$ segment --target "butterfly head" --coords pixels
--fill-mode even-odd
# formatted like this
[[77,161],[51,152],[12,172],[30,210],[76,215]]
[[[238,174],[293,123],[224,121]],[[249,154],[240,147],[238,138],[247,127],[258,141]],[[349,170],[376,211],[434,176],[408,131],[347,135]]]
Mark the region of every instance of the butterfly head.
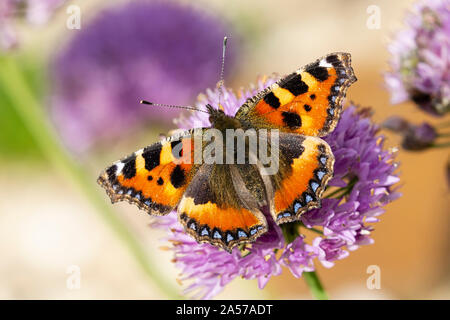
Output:
[[240,127],[239,121],[233,117],[226,115],[222,109],[217,109],[213,107],[209,104],[207,104],[206,107],[207,111],[209,114],[209,120],[212,126],[213,127],[220,130],[238,128]]

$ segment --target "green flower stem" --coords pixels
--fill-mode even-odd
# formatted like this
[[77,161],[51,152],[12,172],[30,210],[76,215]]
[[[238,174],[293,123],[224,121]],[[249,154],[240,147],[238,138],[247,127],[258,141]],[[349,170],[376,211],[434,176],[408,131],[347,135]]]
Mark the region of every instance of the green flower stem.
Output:
[[355,177],[351,179],[347,185],[347,186],[339,188],[332,192],[327,195],[324,196],[324,198],[333,198],[333,197],[337,198],[341,198],[346,195],[351,193],[352,190],[354,186],[358,181],[358,177]]
[[283,233],[284,238],[287,244],[292,243],[299,235],[298,229],[300,225],[300,223],[296,221],[294,222],[287,223],[280,225]]
[[328,298],[327,294],[320,281],[315,271],[312,272],[304,272],[303,271],[302,276],[307,284],[314,298],[318,300],[328,300]]
[[300,221],[300,226],[307,229],[312,231],[318,234],[323,235],[323,232],[320,230],[312,227],[308,227],[301,222]]
[[12,57],[0,56],[0,89],[4,91],[31,134],[51,165],[57,170],[81,192],[88,198],[100,217],[112,230],[128,249],[149,280],[170,298],[181,298],[175,289],[155,267],[142,246],[125,224],[107,202],[104,197],[100,195],[98,186],[94,183],[95,179],[86,173],[81,166],[72,158],[61,144],[48,120],[42,107],[31,91],[18,64]]
[[[328,298],[327,294],[320,281],[315,271],[310,272],[303,272],[302,275],[303,278],[307,284],[313,297],[318,300],[327,300]],[[294,222],[290,223],[282,224],[281,227],[284,237],[287,243],[293,242],[299,235],[299,227],[304,225],[299,222]],[[315,229],[314,231],[321,233],[320,230]]]
[[431,145],[431,148],[445,148],[450,147],[450,142],[446,142],[444,143],[435,143]]
[[438,133],[438,137],[450,137],[450,132],[445,132],[443,133]]

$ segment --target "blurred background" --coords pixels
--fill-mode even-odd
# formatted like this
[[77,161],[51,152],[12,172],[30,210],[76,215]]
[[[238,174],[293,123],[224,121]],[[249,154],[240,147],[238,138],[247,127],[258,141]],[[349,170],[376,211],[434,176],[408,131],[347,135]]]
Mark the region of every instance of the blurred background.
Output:
[[[3,57],[13,56],[36,100],[18,89],[14,100],[0,88],[0,299],[163,299],[167,297],[145,274],[115,230],[122,224],[132,232],[153,262],[151,267],[181,293],[183,287],[176,281],[178,271],[171,262],[171,253],[160,248],[164,233],[149,227],[151,218],[126,202],[110,206],[108,196],[97,186],[88,186],[108,164],[159,139],[159,135],[175,127],[172,121],[177,115],[177,111],[139,105],[138,100],[145,99],[162,103],[188,105],[195,102],[199,93],[215,86],[219,78],[222,36],[229,35],[227,63],[225,71],[226,86],[237,89],[255,82],[257,75],[286,74],[332,51],[350,51],[358,81],[349,89],[347,101],[374,108],[374,122],[380,122],[394,114],[416,122],[425,120],[435,124],[436,119],[421,113],[412,102],[391,106],[382,73],[388,70],[389,53],[386,48],[393,34],[402,27],[402,22],[413,1],[323,1],[202,0],[192,1],[105,1],[98,0],[42,1],[35,8],[21,9],[13,20],[0,13],[0,44],[0,68],[12,68]],[[402,197],[390,205],[373,232],[374,244],[359,249],[330,269],[318,266],[318,273],[332,299],[450,299],[450,202],[445,168],[449,155],[445,149],[433,148],[421,153],[399,150],[397,157],[400,167]],[[216,298],[229,299],[311,299],[310,294],[302,279],[295,279],[286,269],[281,276],[272,278],[264,290],[259,290],[255,281],[235,280]],[[381,272],[381,290],[368,290],[366,284],[369,265],[379,265]],[[379,28],[371,28],[367,21],[373,12],[368,7],[372,5],[378,6],[380,15]],[[51,130],[39,136],[40,110]],[[388,147],[400,145],[400,137],[386,133]],[[117,213],[118,220],[110,222],[102,207]],[[81,273],[79,286],[67,285],[75,273]],[[44,107],[35,112],[27,109],[34,102]],[[7,80],[12,86],[19,80],[12,74]]]

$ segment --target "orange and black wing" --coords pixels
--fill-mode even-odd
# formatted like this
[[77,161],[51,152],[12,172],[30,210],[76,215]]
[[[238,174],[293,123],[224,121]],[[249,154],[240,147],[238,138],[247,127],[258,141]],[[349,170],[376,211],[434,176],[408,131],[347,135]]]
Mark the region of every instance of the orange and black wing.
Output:
[[309,136],[323,136],[334,130],[342,109],[342,103],[348,88],[356,79],[351,64],[351,57],[349,53],[332,53],[281,79],[249,100],[238,110],[236,117],[256,128],[276,128],[286,132],[292,132]]
[[233,165],[219,165],[203,164],[198,171],[188,187],[178,207],[179,219],[184,226],[186,231],[199,242],[207,242],[230,251],[236,245],[251,242],[267,231],[267,222],[263,214],[259,209],[257,202],[252,199],[251,192],[247,189],[238,169]]
[[276,174],[270,176],[271,182],[271,192],[273,193],[268,195],[271,213],[275,222],[279,224],[298,220],[303,213],[314,208],[319,208],[322,194],[329,180],[333,174],[334,157],[330,147],[323,139],[316,137],[311,137],[290,133],[280,133],[279,138],[279,168]]
[[193,149],[192,130],[175,137],[171,137],[140,150],[121,160],[114,163],[101,173],[97,181],[106,191],[113,203],[119,201],[128,201],[151,214],[160,215],[167,214],[176,207],[197,169],[192,157]]

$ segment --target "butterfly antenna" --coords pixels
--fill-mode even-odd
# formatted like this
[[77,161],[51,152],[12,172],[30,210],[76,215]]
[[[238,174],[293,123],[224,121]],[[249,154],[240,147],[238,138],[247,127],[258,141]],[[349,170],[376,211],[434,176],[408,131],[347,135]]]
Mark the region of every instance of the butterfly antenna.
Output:
[[225,58],[226,48],[228,38],[225,36],[223,40],[223,48],[222,55],[221,68],[219,86],[219,107],[221,104],[221,96],[223,95],[224,77]]
[[180,106],[176,105],[162,104],[150,102],[146,100],[140,100],[140,103],[146,105],[157,106],[161,107],[176,108],[183,109],[208,113],[207,111],[198,109],[192,106]]

